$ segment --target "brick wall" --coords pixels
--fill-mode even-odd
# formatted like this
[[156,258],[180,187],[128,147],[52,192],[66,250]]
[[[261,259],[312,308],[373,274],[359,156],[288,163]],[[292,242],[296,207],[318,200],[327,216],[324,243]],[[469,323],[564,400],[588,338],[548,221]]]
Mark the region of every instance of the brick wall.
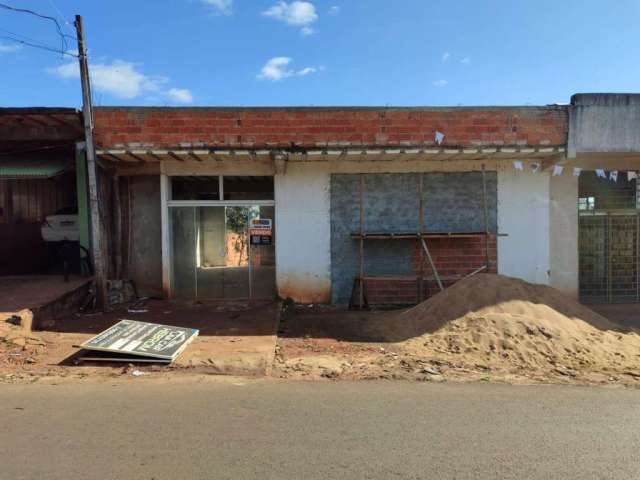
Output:
[[163,148],[185,146],[220,147],[299,147],[376,145],[383,146],[433,145],[436,130],[445,133],[445,146],[495,145],[565,145],[567,133],[567,110],[563,107],[383,108],[184,108],[100,107],[94,110],[96,139],[99,147],[141,146]]
[[[427,240],[428,247],[444,286],[448,286],[482,266],[486,264],[485,245],[485,239],[481,237],[474,238],[463,238],[431,239]],[[415,277],[379,278],[371,279],[366,282],[365,292],[369,303],[373,305],[392,304],[413,304],[417,302],[419,289],[417,278],[420,271],[421,245],[416,241],[412,251],[412,267]],[[439,288],[426,258],[424,258],[424,273],[422,298],[426,299],[438,292]],[[489,267],[485,272],[496,273],[497,259],[497,246],[496,237],[489,237]]]

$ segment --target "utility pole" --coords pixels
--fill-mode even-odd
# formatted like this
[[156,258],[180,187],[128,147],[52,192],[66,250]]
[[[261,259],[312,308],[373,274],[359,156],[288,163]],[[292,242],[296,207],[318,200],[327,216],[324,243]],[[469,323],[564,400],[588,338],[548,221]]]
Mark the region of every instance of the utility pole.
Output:
[[83,102],[83,116],[85,135],[86,156],[89,198],[89,208],[91,220],[91,247],[94,270],[94,277],[96,296],[96,308],[104,308],[106,304],[106,274],[105,263],[102,246],[100,214],[99,213],[97,178],[97,166],[95,154],[93,131],[93,122],[91,98],[91,91],[82,17],[76,14],[74,23],[77,35],[78,52]]

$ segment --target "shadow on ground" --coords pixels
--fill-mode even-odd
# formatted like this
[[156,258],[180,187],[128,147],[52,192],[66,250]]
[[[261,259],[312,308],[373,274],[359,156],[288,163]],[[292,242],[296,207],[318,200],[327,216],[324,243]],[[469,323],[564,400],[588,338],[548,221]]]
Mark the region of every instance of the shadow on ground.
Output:
[[279,333],[282,338],[324,338],[350,342],[400,342],[427,334],[435,333],[471,313],[475,316],[501,316],[508,323],[524,322],[530,324],[548,321],[560,328],[571,329],[571,325],[586,324],[602,332],[628,333],[637,329],[640,324],[640,305],[616,305],[598,306],[592,309],[548,286],[531,284],[521,280],[493,274],[481,274],[461,281],[414,307],[395,310],[352,311],[319,307],[311,308],[300,306],[289,309]]
[[86,333],[97,334],[113,325],[122,319],[126,319],[199,329],[199,336],[249,336],[271,335],[273,331],[273,322],[274,302],[270,301],[204,302],[200,303],[157,300],[149,300],[144,306],[145,312],[129,312],[126,306],[119,306],[108,312],[92,314],[79,314],[67,317],[56,322],[56,324],[46,329],[48,331],[66,333]]

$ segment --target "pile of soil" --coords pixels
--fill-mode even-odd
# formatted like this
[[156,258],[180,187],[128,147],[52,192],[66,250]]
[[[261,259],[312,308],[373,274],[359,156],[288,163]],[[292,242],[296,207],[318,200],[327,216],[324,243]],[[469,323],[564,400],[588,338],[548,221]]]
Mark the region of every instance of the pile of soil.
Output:
[[553,288],[495,274],[479,274],[463,280],[409,310],[394,314],[394,321],[380,322],[381,334],[402,347],[405,352],[421,357],[436,357],[470,366],[479,365],[490,369],[545,370],[573,376],[584,371],[640,374],[640,335],[635,331],[615,324]]

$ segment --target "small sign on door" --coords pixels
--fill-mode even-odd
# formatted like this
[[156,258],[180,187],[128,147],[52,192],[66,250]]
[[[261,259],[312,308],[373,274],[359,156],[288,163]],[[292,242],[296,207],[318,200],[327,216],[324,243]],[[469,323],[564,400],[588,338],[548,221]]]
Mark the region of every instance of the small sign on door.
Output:
[[272,219],[260,218],[250,220],[249,230],[250,244],[253,245],[271,245],[273,233],[272,226]]

